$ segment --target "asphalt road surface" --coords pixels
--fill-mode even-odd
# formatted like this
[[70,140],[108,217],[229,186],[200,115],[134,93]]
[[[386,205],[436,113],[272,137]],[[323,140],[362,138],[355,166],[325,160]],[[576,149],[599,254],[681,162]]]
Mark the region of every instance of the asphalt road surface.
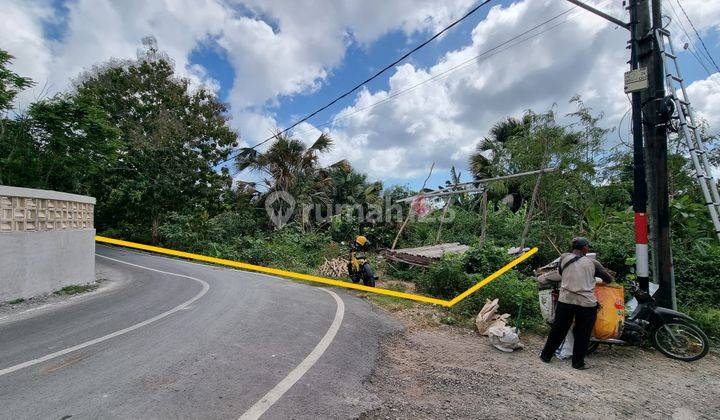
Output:
[[111,280],[97,292],[30,311],[15,313],[0,319],[0,418],[9,418],[273,418],[351,418],[371,407],[377,400],[362,386],[376,362],[380,338],[401,328],[368,303],[338,289],[327,289],[259,274],[207,266],[98,245],[96,261],[98,276]]

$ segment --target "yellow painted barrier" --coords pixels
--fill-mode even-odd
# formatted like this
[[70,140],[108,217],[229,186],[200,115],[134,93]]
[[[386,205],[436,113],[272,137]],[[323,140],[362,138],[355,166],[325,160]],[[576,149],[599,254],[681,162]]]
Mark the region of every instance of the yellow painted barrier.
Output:
[[200,261],[279,276],[306,281],[357,290],[434,304],[447,307],[451,307],[525,260],[538,251],[537,247],[531,249],[475,285],[452,300],[446,300],[363,285],[311,275],[294,272],[218,258],[153,246],[121,240],[100,236],[95,237],[96,242],[111,244],[194,260]]

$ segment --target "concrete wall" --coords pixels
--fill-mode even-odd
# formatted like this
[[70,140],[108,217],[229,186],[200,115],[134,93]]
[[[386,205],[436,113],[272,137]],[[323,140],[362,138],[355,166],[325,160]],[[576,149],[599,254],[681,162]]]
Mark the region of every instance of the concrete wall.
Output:
[[95,233],[93,217],[95,198],[52,191],[0,186],[0,302],[20,298],[26,298],[55,291],[67,285],[92,283],[95,279],[94,255],[95,247]]

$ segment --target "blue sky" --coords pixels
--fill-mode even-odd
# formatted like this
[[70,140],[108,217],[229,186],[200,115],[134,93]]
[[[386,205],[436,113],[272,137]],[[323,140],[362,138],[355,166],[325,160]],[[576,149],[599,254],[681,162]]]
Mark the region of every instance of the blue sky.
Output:
[[[359,81],[363,80],[431,35],[429,30],[409,36],[400,30],[393,30],[369,45],[364,45],[354,42],[346,49],[344,61],[332,70],[319,89],[293,96],[283,96],[278,98],[278,103],[268,106],[267,110],[273,113],[281,127],[286,127],[310,112],[322,106],[339,95]],[[488,9],[483,9],[453,28],[447,35],[414,54],[408,61],[420,67],[430,66],[449,51],[457,49],[468,44],[473,28],[487,16]],[[193,51],[190,57],[191,63],[198,64],[206,68],[210,77],[218,81],[220,85],[219,95],[223,100],[227,100],[235,76],[232,65],[228,62],[227,55],[213,40],[201,45]],[[690,53],[684,51],[681,55],[681,64],[686,79],[690,82],[707,78],[707,72]],[[316,124],[323,123],[329,120],[344,106],[348,105],[353,99],[349,98],[314,117],[310,121]],[[720,55],[717,31],[712,31],[701,36],[712,56],[716,57]],[[366,85],[366,88],[372,91],[388,89],[388,81],[393,72],[389,71]],[[685,28],[693,38],[698,55],[705,59],[706,54],[685,18],[681,15]],[[409,181],[400,178],[390,179],[385,182],[407,184],[417,189],[421,183],[420,178]],[[448,178],[448,173],[435,173],[428,184],[433,186],[441,183]],[[677,6],[666,11],[676,19],[675,13],[681,13]],[[708,59],[703,62],[708,69],[714,68]],[[496,3],[508,5],[513,2],[506,1]],[[468,171],[459,168],[467,177]],[[258,141],[263,139],[251,139],[251,142]],[[679,49],[683,45],[676,45]]]
[[[113,58],[133,58],[143,36],[155,35],[161,48],[174,59],[178,72],[197,83],[217,86],[219,97],[231,105],[231,123],[248,145],[264,139],[272,129],[283,128],[364,79],[464,13],[475,3],[471,0],[398,0],[393,2],[348,0],[342,2],[313,0],[282,1],[168,0],[164,2],[63,0],[36,1],[2,0],[8,23],[0,31],[0,41],[16,58],[17,69],[47,86],[50,94],[70,87],[70,79],[93,64]],[[324,163],[346,158],[358,169],[386,182],[420,186],[432,161],[437,165],[430,186],[442,182],[453,164],[464,173],[468,155],[495,121],[531,108],[542,112],[555,104],[559,115],[570,110],[566,100],[579,93],[594,110],[605,114],[604,125],[615,128],[628,106],[622,91],[622,76],[627,58],[624,32],[578,8],[569,15],[563,25],[498,55],[415,90],[388,103],[362,112],[358,110],[431,76],[538,23],[571,5],[561,0],[493,1],[442,37],[366,86],[367,92],[354,94],[305,123],[297,133],[307,142],[319,133],[314,127],[332,119],[344,108],[357,113],[326,127],[337,146]],[[697,112],[708,121],[712,130],[720,124],[720,74],[707,62],[714,75],[710,77],[688,52],[679,55]],[[681,0],[714,57],[720,57],[720,2]],[[592,0],[593,4],[625,20],[626,13],[616,0]],[[678,47],[688,40],[675,21],[672,26]],[[668,16],[681,12],[675,0],[666,0]],[[682,14],[680,20],[698,49],[700,44]]]
[[[325,104],[396,59],[432,35],[431,31],[425,31],[408,36],[400,30],[393,30],[369,45],[363,45],[354,40],[347,48],[344,59],[340,65],[332,69],[328,78],[324,80],[321,89],[289,97],[285,96],[279,98],[279,104],[267,107],[277,114],[278,122],[285,127]],[[454,27],[446,34],[412,55],[405,61],[422,66],[432,65],[437,59],[448,51],[467,44],[472,30],[478,23],[485,18],[489,9],[481,9]],[[197,47],[190,56],[190,62],[205,67],[209,75],[220,83],[219,97],[227,102],[235,75],[226,53],[215,41],[210,40]],[[318,123],[327,122],[340,109],[351,102],[351,97],[314,117],[312,121]],[[364,86],[371,90],[388,89],[388,78],[394,73],[389,71]],[[497,4],[505,4],[511,2],[498,0]]]

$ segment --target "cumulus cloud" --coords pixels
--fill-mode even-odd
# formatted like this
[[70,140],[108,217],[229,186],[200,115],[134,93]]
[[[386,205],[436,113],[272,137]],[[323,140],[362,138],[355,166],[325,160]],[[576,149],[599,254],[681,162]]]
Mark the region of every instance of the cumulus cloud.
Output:
[[42,93],[49,74],[52,57],[49,45],[43,36],[43,22],[50,22],[53,18],[54,14],[49,2],[1,2],[0,7],[3,11],[3,25],[0,25],[0,45],[14,56],[13,69],[22,76],[30,77],[42,84],[34,90],[26,92],[19,98],[20,108],[24,108],[30,101]]
[[720,134],[720,73],[715,73],[705,79],[696,81],[690,84],[687,89],[692,105],[698,116],[704,120],[708,125],[711,133],[716,134]]
[[[367,46],[391,30],[403,30],[410,45],[465,13],[475,0],[416,0],[278,1],[256,0],[189,0],[141,1],[79,0],[66,3],[62,14],[51,0],[31,2],[0,0],[5,20],[0,29],[0,45],[16,56],[15,71],[34,78],[39,85],[20,99],[26,104],[44,91],[50,94],[68,87],[70,79],[93,64],[111,58],[134,58],[142,37],[152,34],[175,62],[177,70],[196,84],[219,88],[206,69],[188,60],[193,50],[209,45],[222,49],[236,74],[229,97],[234,125],[249,143],[268,137],[277,126],[274,104],[321,88],[326,79],[344,59],[351,43]],[[519,115],[528,108],[543,111],[557,104],[558,115],[571,110],[566,100],[579,93],[589,106],[606,114],[606,124],[613,127],[629,106],[622,92],[622,75],[627,66],[626,32],[579,8],[542,28],[548,32],[444,75],[449,70],[570,6],[555,0],[520,0],[506,6],[494,5],[487,18],[475,27],[468,43],[439,57],[433,65],[402,64],[392,71],[388,90],[361,90],[329,125],[300,124],[294,132],[308,142],[327,129],[336,142],[334,150],[322,159],[325,164],[345,158],[374,177],[411,178],[423,175],[433,160],[439,171],[453,165],[464,167],[469,153],[494,122],[509,115]],[[720,29],[720,3],[701,0],[685,0],[683,4],[702,33]],[[718,92],[709,78],[691,85],[691,96],[702,117],[717,125]],[[605,0],[591,2],[615,16],[628,18],[619,1]],[[61,28],[59,37],[48,37],[48,26]],[[438,79],[420,85],[432,76]]]
[[[175,61],[178,72],[195,83],[217,88],[217,83],[199,66],[189,64],[189,54],[202,43],[214,43],[225,50],[236,75],[230,97],[236,126],[247,132],[266,132],[275,126],[247,127],[242,122],[274,123],[272,116],[264,115],[249,119],[248,114],[265,113],[262,107],[274,103],[280,98],[308,92],[319,87],[332,68],[340,63],[350,42],[369,43],[390,30],[399,28],[409,34],[438,27],[455,18],[471,4],[473,0],[454,0],[440,4],[431,0],[405,0],[387,3],[376,0],[369,3],[361,0],[343,2],[306,0],[293,2],[275,1],[170,0],[151,2],[140,0],[115,1],[107,0],[80,0],[66,3],[64,14],[55,2],[46,1],[32,2],[2,0],[4,24],[0,31],[0,43],[14,55],[16,70],[35,79],[39,85],[20,99],[23,104],[35,99],[43,86],[51,94],[68,87],[70,79],[96,63],[111,58],[134,58],[142,37],[153,34],[161,47]],[[49,39],[45,29],[54,23],[63,28],[59,39]]]
[[[495,122],[509,115],[519,116],[529,108],[544,112],[555,104],[560,115],[573,110],[566,102],[574,95],[579,93],[590,107],[606,112],[610,124],[615,123],[628,107],[622,89],[622,79],[626,66],[626,33],[583,11],[575,10],[537,30],[542,31],[557,23],[562,25],[486,59],[479,59],[446,76],[444,72],[475,57],[531,27],[567,9],[567,5],[553,1],[525,0],[506,7],[495,6],[489,14],[473,31],[470,44],[444,55],[432,66],[425,68],[410,64],[400,65],[391,77],[388,90],[362,91],[353,104],[339,113],[331,134],[338,142],[361,146],[362,153],[354,162],[360,169],[382,178],[416,178],[425,172],[433,160],[440,171],[453,165],[464,168],[469,154]],[[602,6],[622,16],[622,10],[605,1]],[[444,76],[414,88],[434,76]],[[389,101],[383,102],[408,89],[413,89]]]
[[[47,2],[16,2],[4,0],[2,5],[5,26],[0,31],[0,44],[16,57],[14,67],[20,73],[32,77],[37,83],[35,89],[26,92],[20,100],[22,105],[42,94],[50,95],[69,87],[71,79],[94,64],[113,58],[134,58],[142,38],[147,35],[154,35],[158,40],[160,46],[175,62],[177,71],[197,84],[205,84],[212,88],[217,87],[217,82],[208,77],[203,68],[189,64],[189,55],[199,42],[219,32],[230,11],[214,0],[199,2],[188,0],[177,0],[170,2],[148,2],[137,0],[114,2],[107,0],[82,0],[65,4],[65,13],[61,13]],[[46,32],[50,24],[63,28],[58,39],[50,39]]]

